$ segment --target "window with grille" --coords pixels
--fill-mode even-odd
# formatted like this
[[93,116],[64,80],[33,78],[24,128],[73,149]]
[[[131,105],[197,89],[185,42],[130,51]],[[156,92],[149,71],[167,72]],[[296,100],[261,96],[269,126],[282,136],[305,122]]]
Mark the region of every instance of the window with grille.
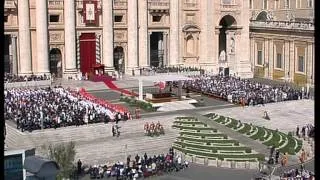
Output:
[[114,17],[114,21],[117,22],[122,22],[123,18],[123,16],[119,15],[118,15]]
[[305,69],[304,64],[304,57],[303,56],[299,56],[298,59],[298,71],[300,72],[304,72],[304,67]]
[[161,20],[161,16],[153,16],[152,19],[153,22],[160,22]]
[[262,61],[262,51],[260,50],[258,50],[257,59],[257,63],[258,65],[262,65],[263,64]]
[[49,16],[50,22],[59,22],[59,15],[51,15]]
[[282,68],[282,54],[281,53],[277,53],[276,66],[276,68]]

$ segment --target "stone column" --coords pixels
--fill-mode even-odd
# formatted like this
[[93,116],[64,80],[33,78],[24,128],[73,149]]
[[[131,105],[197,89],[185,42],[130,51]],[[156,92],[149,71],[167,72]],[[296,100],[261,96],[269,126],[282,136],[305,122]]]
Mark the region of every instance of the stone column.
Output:
[[263,50],[264,59],[263,57],[264,61],[263,63],[265,70],[265,74],[264,78],[268,78],[269,76],[269,64],[268,66],[269,62],[269,41],[268,39],[264,39],[264,52]]
[[47,6],[48,2],[43,0],[37,0],[36,3],[36,24],[37,28],[36,32],[37,38],[37,73],[40,74],[47,74],[50,72],[49,69],[49,55],[48,38],[48,17]]
[[200,18],[201,26],[201,30],[202,30],[200,34],[200,62],[202,63],[206,63],[207,61],[207,52],[208,54],[207,45],[207,40],[208,33],[207,29],[208,25],[208,13],[207,15],[208,9],[208,0],[202,0],[200,1],[199,1],[202,13],[201,11],[201,15]]
[[163,63],[166,67],[168,65],[167,58],[168,51],[167,47],[168,49],[167,43],[168,33],[167,32],[163,32],[163,46],[164,54],[163,59]]
[[106,71],[109,71],[114,69],[114,63],[113,65],[114,58],[113,49],[114,51],[113,40],[113,1],[111,0],[103,0],[102,2],[102,6],[103,18],[102,16],[103,23],[102,21],[103,27],[103,52],[102,54],[103,58],[102,63],[105,65]]
[[171,66],[174,66],[178,64],[179,62],[179,0],[170,0],[170,57],[169,61]]
[[290,77],[292,82],[294,81],[295,67],[296,55],[295,51],[294,42],[293,40],[288,41],[290,42],[289,45],[290,43],[289,54],[289,59],[290,63],[289,61],[290,65],[288,66],[290,66],[289,71],[290,69]]
[[275,58],[274,51],[274,44],[273,39],[269,39],[269,78],[272,79],[273,79],[274,63],[274,58],[275,60],[274,56]]
[[139,23],[139,63],[140,67],[147,67],[148,65],[148,13],[147,6],[148,8],[147,1],[148,0],[139,0]]
[[68,73],[76,73],[76,31],[75,26],[76,28],[75,15],[76,14],[75,7],[75,1],[73,0],[64,0],[64,10],[65,30],[65,71]]
[[290,44],[288,40],[286,40],[284,46],[284,64],[285,74],[285,78],[288,78],[286,79],[290,78],[290,59],[289,52]]
[[17,74],[18,72],[17,56],[17,37],[15,35],[11,35],[11,46],[12,62],[12,72],[13,74]]
[[137,15],[138,15],[137,9],[138,9],[137,5],[137,0],[128,0],[128,68],[131,69],[131,73],[137,67],[138,63],[137,64],[138,58],[138,19]]
[[148,62],[147,62],[150,67],[151,65],[151,44],[150,39],[151,41],[151,36],[152,32],[148,32],[148,36],[147,39],[148,37],[147,43],[148,41],[148,49],[147,47],[148,53]]
[[306,68],[307,72],[306,70],[307,74],[306,72],[307,76],[307,80],[308,84],[311,84],[312,81],[311,76],[314,76],[312,71],[313,63],[313,55],[314,53],[312,47],[312,43],[308,43],[307,48],[307,70]]
[[28,0],[18,0],[18,16],[19,22],[18,20],[19,30],[19,69],[18,74],[24,75],[25,74],[32,74],[32,66],[31,47],[31,43],[30,24],[30,20],[29,11],[30,9]]

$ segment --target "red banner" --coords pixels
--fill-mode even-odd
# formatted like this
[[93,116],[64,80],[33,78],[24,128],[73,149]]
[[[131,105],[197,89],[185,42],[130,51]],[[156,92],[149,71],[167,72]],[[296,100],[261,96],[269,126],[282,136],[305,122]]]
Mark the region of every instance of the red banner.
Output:
[[97,1],[89,0],[83,0],[83,13],[84,23],[87,25],[94,25],[98,26],[99,24],[99,15],[97,5]]

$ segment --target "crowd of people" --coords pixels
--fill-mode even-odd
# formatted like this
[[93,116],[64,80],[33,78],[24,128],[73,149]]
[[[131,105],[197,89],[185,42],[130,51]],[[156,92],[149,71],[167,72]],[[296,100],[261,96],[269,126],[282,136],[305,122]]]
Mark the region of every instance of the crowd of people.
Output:
[[307,124],[303,126],[302,125],[301,131],[298,125],[296,131],[296,136],[304,138],[310,137],[308,138],[314,138],[314,136],[315,130],[313,125],[311,124]]
[[76,90],[66,89],[59,87],[49,88],[23,89],[10,89],[4,91],[5,101],[5,120],[13,120],[16,124],[18,129],[30,131],[43,128],[56,128],[64,126],[71,126],[73,125],[78,126],[91,123],[105,122],[106,123],[110,121],[128,120],[128,114],[113,111],[105,107],[88,100],[79,94]]
[[303,168],[303,166],[302,165],[300,169],[293,169],[286,171],[281,175],[281,179],[288,180],[294,180],[298,179],[309,180],[313,180],[315,179],[315,175],[314,173]]
[[[241,79],[238,77],[217,75],[213,76],[209,75],[199,75],[197,76],[192,76],[193,80],[184,81],[183,88],[189,91],[195,91],[208,94],[236,104],[249,105],[253,105],[284,101],[289,100],[296,100],[304,98],[308,98],[308,94],[302,90],[298,90],[286,85],[275,85],[277,86],[268,85],[246,79]],[[177,83],[174,84],[177,86]]]
[[159,67],[143,68],[141,70],[141,75],[151,75],[159,73],[171,73],[186,72],[190,72],[199,71],[203,73],[204,73],[204,70],[201,69],[196,67],[178,67],[172,66],[170,67],[166,66],[162,66],[164,67]]
[[[162,154],[152,156],[148,156],[145,152],[143,156],[136,155],[133,160],[130,155],[127,158],[127,163],[117,161],[117,163],[108,165],[95,165],[91,166],[85,170],[84,169],[85,173],[90,174],[91,179],[99,179],[107,177],[115,177],[118,179],[132,179],[134,180],[140,178],[144,178],[149,177],[155,175],[160,175],[164,173],[178,171],[187,167],[190,164],[186,161],[182,162],[182,158],[180,155],[176,155],[171,147],[166,155]],[[84,167],[80,168],[78,164],[78,171],[80,174]]]
[[156,124],[153,122],[149,124],[147,121],[144,125],[144,129],[145,135],[149,136],[153,136],[164,135],[164,130],[163,125],[161,125],[159,121]]
[[35,81],[50,80],[51,78],[50,76],[45,74],[43,75],[37,75],[23,76],[7,73],[5,73],[4,76],[4,82],[8,83],[21,82],[31,81]]

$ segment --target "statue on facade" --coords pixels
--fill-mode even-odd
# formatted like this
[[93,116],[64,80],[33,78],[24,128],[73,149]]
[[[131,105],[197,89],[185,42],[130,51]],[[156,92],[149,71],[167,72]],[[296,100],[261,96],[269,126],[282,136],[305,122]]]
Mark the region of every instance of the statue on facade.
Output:
[[219,57],[219,61],[221,62],[225,62],[226,60],[226,55],[225,50],[222,50]]
[[231,41],[230,45],[231,53],[234,53],[235,51],[234,47],[235,49],[235,42],[234,37],[231,37]]

